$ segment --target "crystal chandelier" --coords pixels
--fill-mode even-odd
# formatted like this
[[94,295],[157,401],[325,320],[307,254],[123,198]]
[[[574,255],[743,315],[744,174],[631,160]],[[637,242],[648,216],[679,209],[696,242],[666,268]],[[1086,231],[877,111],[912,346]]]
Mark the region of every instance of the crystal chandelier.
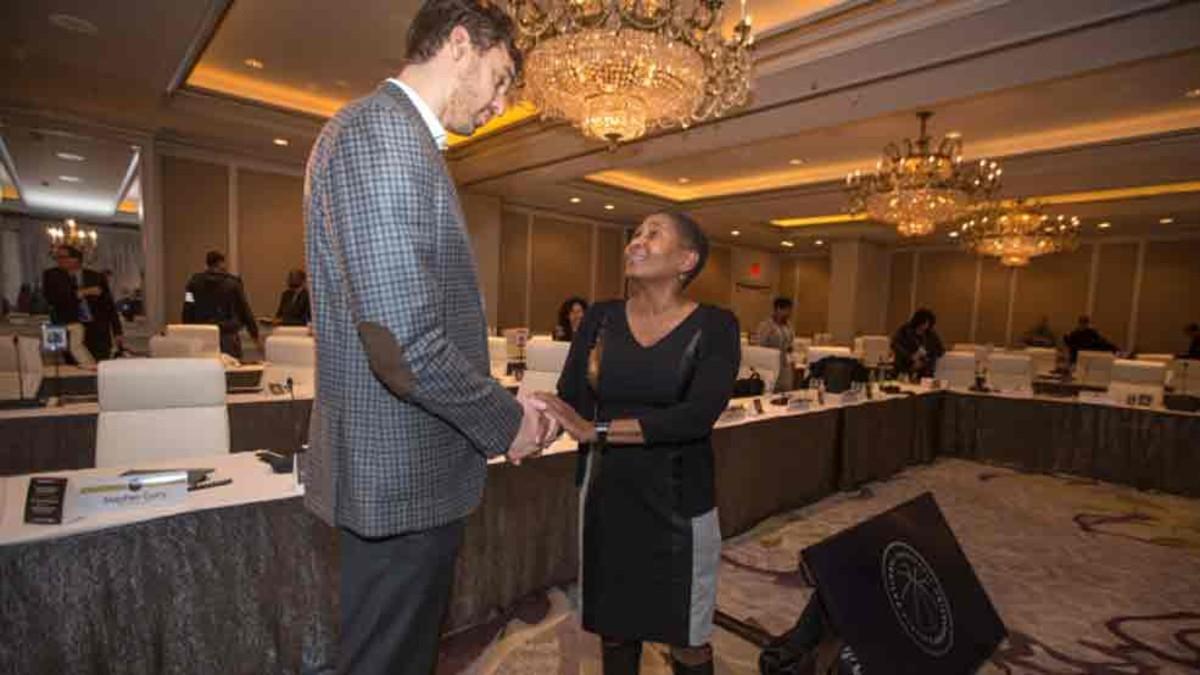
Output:
[[946,135],[935,148],[927,132],[927,123],[932,113],[923,110],[917,114],[920,121],[920,136],[915,140],[905,139],[902,147],[892,142],[886,146],[874,172],[866,173],[856,170],[846,177],[846,188],[850,198],[849,210],[856,213],[865,212],[874,220],[894,225],[902,237],[929,235],[938,225],[955,220],[974,204],[990,197],[998,186],[1002,171],[996,162],[983,159],[977,163],[963,164],[961,156],[962,145],[961,138],[955,134]]
[[1078,217],[1053,216],[1046,215],[1040,205],[1017,200],[1011,203],[988,203],[976,208],[962,220],[959,226],[960,240],[966,248],[981,255],[998,257],[1002,265],[1012,267],[1026,267],[1032,258],[1058,252],[1074,250],[1077,246],[1080,222]]
[[47,226],[46,231],[50,241],[50,247],[52,251],[59,246],[71,246],[79,250],[85,255],[89,254],[97,245],[98,236],[96,229],[82,229],[78,227],[74,219],[66,219],[64,222],[65,228],[61,226]]
[[751,75],[750,51],[752,40],[745,0],[741,0],[741,18],[729,40],[721,36],[721,16],[725,0],[506,0],[506,8],[518,27],[518,46],[526,53],[525,96],[548,118],[568,120],[587,137],[606,141],[611,147],[637,138],[656,128],[687,127],[696,122],[716,118],[748,101]]

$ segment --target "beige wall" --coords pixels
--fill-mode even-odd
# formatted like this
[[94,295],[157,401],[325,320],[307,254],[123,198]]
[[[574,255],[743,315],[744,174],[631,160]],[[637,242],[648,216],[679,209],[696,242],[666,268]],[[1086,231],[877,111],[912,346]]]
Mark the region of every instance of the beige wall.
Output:
[[[732,251],[729,247],[712,245],[707,263],[701,273],[688,288],[687,295],[696,301],[726,308],[731,307],[732,293]],[[742,326],[742,330],[750,330],[746,326]]]
[[180,323],[185,286],[191,274],[203,270],[206,252],[213,249],[226,251],[228,247],[229,217],[229,169],[223,165],[168,156],[162,158],[162,222],[165,318],[168,323]]
[[795,285],[793,317],[793,328],[797,336],[811,336],[828,330],[828,319],[830,276],[830,257],[806,257],[794,259],[795,269]]
[[[939,316],[939,331],[946,343],[973,341],[998,345],[1020,345],[1023,334],[1043,316],[1049,317],[1051,328],[1060,337],[1072,329],[1079,314],[1091,314],[1093,326],[1123,350],[1146,352],[1180,352],[1187,346],[1181,330],[1186,323],[1200,319],[1200,238],[1184,238],[1173,240],[1116,241],[1085,244],[1073,252],[1034,259],[1027,268],[1006,269],[990,258],[979,261],[964,252],[953,250],[896,251],[893,255],[888,321],[898,325],[908,306],[907,294],[912,290],[904,269],[916,258],[917,305],[931,307]],[[971,322],[973,304],[976,308],[975,321]]]
[[623,255],[625,243],[624,233],[621,229],[606,227],[596,227],[597,241],[596,258],[597,262],[595,300],[619,299],[624,297],[624,272]]
[[238,219],[237,224],[239,273],[243,280],[251,307],[257,316],[273,316],[278,304],[279,295],[286,286],[286,274],[292,268],[305,268],[304,229],[302,209],[303,179],[299,177],[242,169],[236,174]]
[[564,300],[574,296],[589,298],[591,294],[592,246],[592,226],[535,215],[533,222],[532,255],[532,268],[529,327],[536,333],[550,333],[557,322],[557,313]]
[[500,272],[498,312],[498,329],[528,326],[526,311],[528,259],[529,252],[528,245],[529,215],[508,211],[503,211],[501,221],[501,244],[499,256]]
[[[761,321],[771,315],[773,301],[780,289],[780,262],[778,256],[761,250],[734,246],[731,250],[731,266],[734,284],[731,297],[731,308],[737,318],[743,331],[753,332]],[[753,275],[754,265],[758,265],[758,276]]]
[[498,325],[500,297],[501,222],[502,214],[501,201],[498,197],[464,192],[460,196],[463,212],[475,259],[478,281],[482,294],[488,326],[494,327]]

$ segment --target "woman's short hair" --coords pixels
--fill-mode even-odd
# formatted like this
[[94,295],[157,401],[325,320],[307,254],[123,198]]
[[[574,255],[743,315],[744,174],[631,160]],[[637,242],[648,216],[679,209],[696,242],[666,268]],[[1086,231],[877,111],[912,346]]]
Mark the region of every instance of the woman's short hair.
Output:
[[909,323],[914,328],[923,324],[928,323],[931,327],[936,324],[936,315],[930,310],[926,308],[919,308],[914,313]]
[[672,222],[685,248],[697,253],[697,261],[695,265],[683,278],[682,285],[686,288],[702,271],[706,263],[709,253],[709,241],[697,222],[691,216],[679,211],[662,211],[657,214],[666,217]]

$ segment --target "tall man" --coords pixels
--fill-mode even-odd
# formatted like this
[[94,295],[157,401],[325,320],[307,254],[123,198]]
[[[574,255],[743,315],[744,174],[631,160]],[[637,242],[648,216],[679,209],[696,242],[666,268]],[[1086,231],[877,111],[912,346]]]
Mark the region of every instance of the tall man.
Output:
[[83,267],[83,256],[80,250],[72,246],[62,245],[53,250],[56,267],[45,270],[43,274],[42,286],[51,309],[51,322],[60,325],[83,324],[83,342],[87,349],[96,360],[103,360],[112,357],[114,340],[118,347],[123,347],[123,331],[110,288],[103,274]]
[[260,340],[257,323],[247,300],[241,279],[227,272],[225,256],[218,251],[209,251],[206,255],[206,270],[192,276],[186,287],[182,316],[184,324],[216,324],[220,333],[220,351],[241,360],[243,354],[240,332],[244,326],[256,343]]
[[448,597],[465,518],[480,502],[488,457],[506,453],[518,461],[549,436],[535,402],[519,401],[490,379],[485,320],[474,263],[454,185],[441,154],[448,130],[467,136],[503,110],[504,97],[520,69],[521,57],[513,42],[511,22],[501,9],[472,0],[426,0],[409,28],[405,68],[370,95],[347,105],[325,126],[310,155],[306,181],[306,239],[317,349],[317,392],[310,431],[306,499],[310,509],[340,530],[342,631],[338,668],[345,673],[431,673],[435,661],[439,628]]

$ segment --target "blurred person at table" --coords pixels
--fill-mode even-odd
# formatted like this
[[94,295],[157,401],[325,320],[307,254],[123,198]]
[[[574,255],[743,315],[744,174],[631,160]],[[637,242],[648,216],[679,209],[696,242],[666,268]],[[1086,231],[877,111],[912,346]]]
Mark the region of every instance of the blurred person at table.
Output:
[[317,354],[317,385],[305,463],[306,506],[325,522],[339,529],[340,625],[337,671],[357,675],[427,675],[435,669],[439,636],[467,517],[480,503],[489,458],[506,455],[515,462],[535,452],[554,430],[542,417],[539,402],[514,397],[490,377],[486,325],[471,247],[452,177],[443,157],[448,130],[466,137],[503,111],[507,92],[519,74],[522,56],[514,44],[513,23],[500,7],[477,0],[425,0],[408,26],[403,69],[368,95],[344,106],[323,128],[308,159],[305,196],[306,245]]
[[1188,342],[1188,346],[1187,350],[1181,353],[1179,357],[1189,359],[1200,359],[1200,324],[1192,322],[1186,325],[1183,332]]
[[772,315],[760,322],[756,331],[756,345],[780,350],[779,365],[777,369],[778,376],[775,383],[775,392],[790,391],[793,387],[793,369],[789,357],[793,347],[794,333],[790,325],[793,303],[789,298],[777,297],[773,303]]
[[732,312],[689,300],[683,291],[701,271],[708,256],[708,241],[696,222],[683,213],[663,212],[645,218],[624,251],[626,277],[631,291],[629,300],[598,303],[590,309],[573,341],[558,386],[558,396],[542,395],[548,411],[581,446],[582,592],[582,627],[602,638],[603,672],[607,675],[637,674],[643,641],[669,644],[675,673],[713,673],[711,637],[721,539],[714,493],[713,426],[729,401],[740,362],[739,326]]
[[920,308],[913,315],[910,320],[898,328],[891,338],[891,348],[894,354],[895,366],[898,375],[920,378],[933,376],[937,361],[945,352],[944,346],[935,329],[936,316],[930,309]]
[[1032,327],[1023,335],[1022,340],[1025,347],[1034,347],[1055,348],[1057,345],[1057,337],[1051,328],[1048,316],[1042,316],[1037,323]]
[[302,269],[294,269],[288,272],[286,283],[286,288],[281,294],[279,304],[273,320],[274,325],[293,326],[306,326],[311,320],[310,295],[307,286],[307,273]]
[[218,326],[220,333],[220,351],[240,360],[243,354],[240,332],[244,326],[255,343],[260,343],[259,329],[246,297],[241,279],[227,272],[226,257],[218,251],[209,251],[206,255],[206,270],[192,276],[186,286],[182,317],[184,324],[212,324]]
[[124,346],[122,325],[107,281],[102,273],[83,267],[83,255],[79,248],[67,245],[55,247],[53,254],[57,266],[43,271],[42,286],[50,306],[50,322],[57,325],[83,324],[83,344],[96,361],[112,358],[114,342],[119,350]]
[[1075,365],[1079,351],[1096,351],[1115,352],[1119,349],[1090,325],[1090,316],[1083,315],[1078,318],[1077,327],[1070,333],[1064,337],[1063,341],[1068,350],[1070,363]]
[[564,301],[558,312],[556,325],[553,332],[553,340],[570,342],[578,331],[589,305],[582,297],[572,297]]

